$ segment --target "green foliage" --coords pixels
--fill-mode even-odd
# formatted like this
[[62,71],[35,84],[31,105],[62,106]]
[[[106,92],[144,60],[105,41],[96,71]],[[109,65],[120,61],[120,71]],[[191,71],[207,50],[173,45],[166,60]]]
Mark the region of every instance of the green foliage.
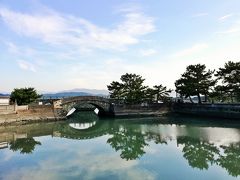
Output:
[[120,77],[121,82],[114,81],[109,85],[107,87],[110,93],[110,98],[121,100],[119,99],[123,99],[125,103],[131,104],[135,104],[143,102],[143,101],[147,102],[160,101],[158,100],[164,101],[168,100],[169,94],[171,92],[170,88],[169,91],[166,86],[160,85],[156,85],[152,88],[143,85],[145,79],[142,78],[142,76],[134,74],[130,74],[126,73],[126,74],[121,76],[121,79]]
[[107,144],[108,142],[116,151],[120,151],[120,157],[123,159],[130,160],[134,160],[138,158],[139,158],[145,154],[144,147],[148,145],[145,141],[144,138],[144,136],[140,133],[135,132],[130,129],[125,128],[121,128],[121,129],[116,130],[113,132],[113,136],[107,140]]
[[212,166],[213,163],[215,163],[215,156],[219,154],[219,149],[213,144],[189,137],[179,137],[178,140],[178,144],[182,144],[184,146],[182,150],[184,158],[186,158],[187,159],[190,166],[194,168],[198,168],[202,170],[204,169],[208,169],[209,167],[209,162]]
[[235,177],[239,176],[240,174],[240,150],[240,144],[238,143],[236,144],[231,144],[228,146],[222,146],[220,147],[224,150],[224,154],[219,156],[219,159],[218,157],[217,161],[219,165],[227,170],[229,174]]
[[15,88],[12,92],[10,97],[12,102],[13,102],[17,101],[18,105],[26,105],[30,103],[35,101],[37,99],[41,97],[41,95],[37,94],[36,90],[34,88],[28,87],[30,88]]
[[201,103],[201,99],[200,95],[204,95],[206,96],[210,94],[210,88],[214,86],[216,84],[216,80],[214,80],[213,81],[212,76],[214,72],[215,71],[207,70],[205,65],[198,64],[196,65],[189,65],[186,69],[186,70],[182,75],[182,77],[175,82],[176,90],[176,92],[180,94],[181,96],[185,96],[186,98],[192,96],[198,96],[198,100],[200,104]]
[[123,98],[123,86],[124,88],[123,84],[116,81],[114,81],[109,85],[107,86],[109,91],[110,91],[110,97],[115,99],[119,99]]
[[154,101],[155,99],[155,93],[154,89],[150,88],[147,88],[145,91],[145,101],[150,103]]
[[125,103],[134,104],[139,103],[143,100],[144,96],[144,93],[147,87],[143,85],[143,82],[146,80],[139,75],[134,74],[130,74],[126,73],[126,74],[121,76],[121,83],[119,82],[113,81],[111,84],[107,86],[109,91],[110,91],[110,97],[116,99],[124,99]]
[[237,101],[240,101],[240,62],[236,62],[228,61],[229,62],[225,63],[224,68],[219,68],[219,70],[215,75],[221,82],[222,84],[217,87],[216,86],[216,91],[221,93],[221,97],[225,98],[229,96],[232,102],[234,101],[234,96]]
[[172,90],[171,89],[167,89],[167,87],[160,84],[161,85],[156,85],[152,87],[154,88],[147,88],[145,92],[145,100],[148,102],[156,102],[160,101],[165,102],[169,101],[169,94],[170,94]]
[[160,84],[161,85],[156,85],[152,88],[154,88],[154,95],[156,95],[156,101],[160,101],[160,100],[164,102],[168,100],[169,94],[169,92],[170,94],[172,90],[171,89],[167,89],[167,87]]

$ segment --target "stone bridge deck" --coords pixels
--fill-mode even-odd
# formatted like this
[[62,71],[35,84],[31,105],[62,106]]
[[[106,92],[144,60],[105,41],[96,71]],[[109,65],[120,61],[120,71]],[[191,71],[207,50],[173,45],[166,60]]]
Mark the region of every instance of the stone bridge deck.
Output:
[[107,103],[110,103],[110,100],[106,98],[98,96],[75,96],[77,97],[73,97],[63,98],[62,100],[62,104],[65,104],[73,102],[84,101],[82,102],[86,101],[99,102]]

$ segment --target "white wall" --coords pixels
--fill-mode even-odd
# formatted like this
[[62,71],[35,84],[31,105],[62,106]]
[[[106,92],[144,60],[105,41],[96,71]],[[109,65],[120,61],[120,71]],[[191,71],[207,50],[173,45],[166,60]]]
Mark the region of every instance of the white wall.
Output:
[[21,111],[26,110],[28,110],[28,105],[20,105],[22,106],[17,106],[17,110]]
[[8,98],[0,98],[0,105],[9,105],[10,99]]

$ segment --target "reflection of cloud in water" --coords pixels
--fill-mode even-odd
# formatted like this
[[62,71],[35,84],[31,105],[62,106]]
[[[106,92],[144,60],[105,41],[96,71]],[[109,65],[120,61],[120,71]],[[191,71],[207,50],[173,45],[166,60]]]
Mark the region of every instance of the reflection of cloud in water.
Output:
[[67,157],[63,159],[60,152],[53,156],[47,158],[47,160],[42,160],[35,166],[27,167],[23,167],[10,173],[7,175],[3,176],[3,179],[21,179],[23,180],[42,179],[46,180],[51,179],[69,179],[79,177],[82,179],[93,179],[99,177],[104,178],[110,175],[119,179],[155,179],[153,175],[149,171],[141,169],[137,167],[139,161],[126,161],[115,155],[115,153],[111,153],[99,154],[85,150],[81,151],[81,149],[78,151],[71,151],[67,155]]
[[15,154],[17,153],[12,152],[14,151],[10,151],[6,150],[8,151],[3,151],[3,159],[2,157],[1,161],[8,161],[17,155]]
[[164,125],[158,124],[160,125],[155,125],[141,126],[141,130],[145,132],[149,132],[153,133],[160,134],[163,139],[168,140],[176,140],[178,136],[179,137],[192,135],[190,136],[194,138],[199,138],[206,141],[212,142],[216,145],[227,145],[231,143],[235,143],[240,142],[240,131],[239,129],[231,128],[211,127],[188,126],[167,125]]
[[91,122],[79,123],[69,123],[69,126],[75,129],[80,130],[87,129],[94,126],[96,123],[96,121]]

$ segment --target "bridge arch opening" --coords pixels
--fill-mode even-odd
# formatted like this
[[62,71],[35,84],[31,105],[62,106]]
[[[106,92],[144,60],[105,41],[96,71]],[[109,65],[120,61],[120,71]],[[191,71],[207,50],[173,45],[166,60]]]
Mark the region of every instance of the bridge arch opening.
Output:
[[[95,112],[99,117],[112,116],[113,116],[113,112],[109,112],[109,107],[106,111],[106,107],[103,107],[96,103],[90,102],[80,102],[73,104],[70,108],[69,106],[69,110],[73,108],[77,109],[76,110],[75,112],[86,111],[91,111]],[[92,107],[92,109],[90,108],[87,110],[87,108],[82,108],[81,106],[84,105],[91,105]],[[98,110],[97,113],[96,113],[97,112],[93,110],[97,109]]]
[[[79,106],[84,105],[89,105],[93,106],[92,112],[93,111],[97,108],[98,109],[98,113],[95,113],[99,116],[102,116],[106,113],[104,109],[104,108],[99,105],[95,103],[89,102],[83,102],[79,103],[76,103],[74,106],[75,109],[76,107],[77,111],[81,111],[81,107],[80,109]],[[90,107],[89,110],[91,110]]]

